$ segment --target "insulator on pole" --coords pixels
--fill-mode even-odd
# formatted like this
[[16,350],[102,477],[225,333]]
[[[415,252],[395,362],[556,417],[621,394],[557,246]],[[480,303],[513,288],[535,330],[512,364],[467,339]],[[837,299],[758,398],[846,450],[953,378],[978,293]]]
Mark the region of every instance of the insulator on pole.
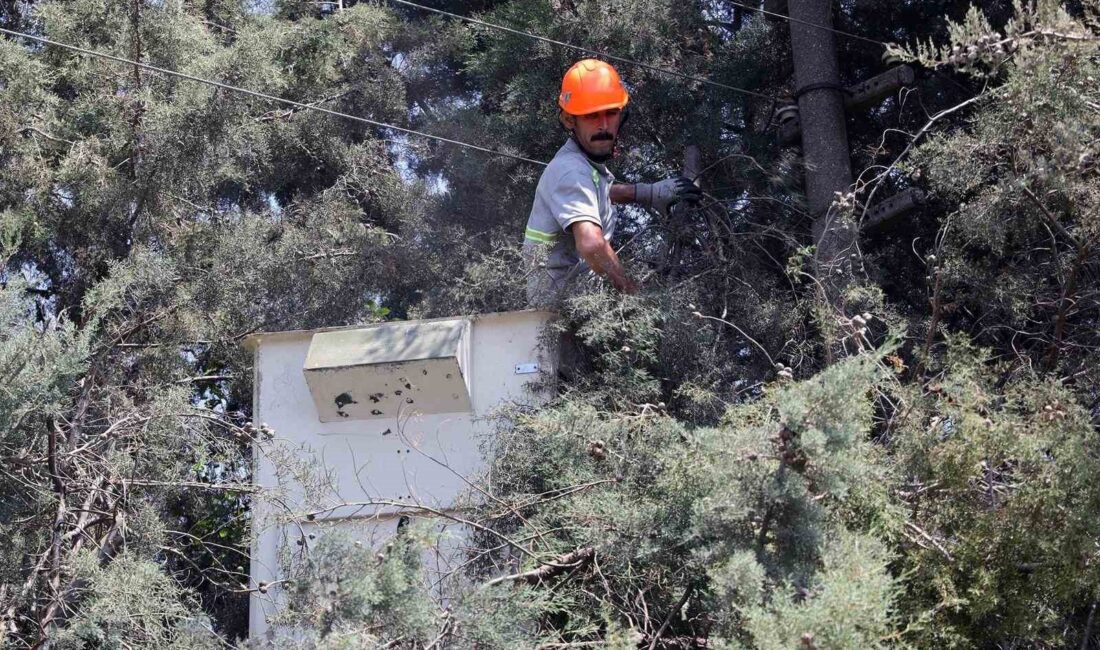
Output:
[[[846,111],[856,111],[866,109],[902,88],[914,86],[916,79],[916,71],[908,65],[900,65],[853,86],[845,88],[843,92]],[[779,141],[782,146],[795,146],[799,144],[801,135],[801,123],[797,104],[782,105],[776,112],[776,120],[779,126]]]
[[775,115],[775,119],[778,124],[779,132],[779,141],[782,146],[792,146],[800,144],[801,127],[798,104],[788,104],[779,107],[776,111]]
[[926,197],[925,192],[918,188],[907,188],[891,197],[880,202],[870,209],[862,225],[862,230],[866,231],[880,227],[924,204]]
[[865,109],[879,102],[903,88],[914,86],[916,79],[915,69],[907,65],[899,65],[848,88],[846,92],[845,104],[847,109],[852,111]]

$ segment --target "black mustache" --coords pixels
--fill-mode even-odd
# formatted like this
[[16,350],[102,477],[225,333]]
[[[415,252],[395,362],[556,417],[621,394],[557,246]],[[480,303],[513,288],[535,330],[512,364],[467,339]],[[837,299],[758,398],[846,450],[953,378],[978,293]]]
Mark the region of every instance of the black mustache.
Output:
[[613,141],[615,137],[608,133],[598,133],[591,137],[591,141],[595,142],[605,140]]

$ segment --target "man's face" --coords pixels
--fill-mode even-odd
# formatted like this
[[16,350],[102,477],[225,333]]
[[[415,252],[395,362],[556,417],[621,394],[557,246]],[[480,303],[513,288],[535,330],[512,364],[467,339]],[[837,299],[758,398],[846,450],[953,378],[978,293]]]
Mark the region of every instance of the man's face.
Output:
[[609,158],[613,153],[621,121],[622,113],[621,109],[610,109],[580,116],[563,115],[563,120],[567,128],[573,131],[576,138],[589,155],[596,159]]

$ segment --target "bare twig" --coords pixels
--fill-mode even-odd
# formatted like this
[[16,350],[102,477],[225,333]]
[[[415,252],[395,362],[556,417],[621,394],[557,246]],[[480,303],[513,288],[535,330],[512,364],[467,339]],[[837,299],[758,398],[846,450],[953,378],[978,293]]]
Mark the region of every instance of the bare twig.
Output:
[[253,484],[232,483],[218,484],[189,481],[161,481],[134,479],[118,479],[114,482],[125,485],[143,487],[171,487],[197,489],[216,491],[242,492],[253,493],[263,490],[261,486]]
[[51,135],[33,126],[25,126],[19,129],[19,132],[26,132],[28,131],[33,132],[52,141],[68,145],[71,147],[77,144],[73,141],[68,140]]
[[906,522],[906,527],[919,535],[930,543],[950,561],[954,561],[953,557],[947,549],[937,540],[932,536],[912,522]]
[[556,576],[569,569],[578,567],[592,560],[596,550],[592,547],[582,547],[555,559],[553,563],[545,563],[535,569],[520,573],[496,578],[484,583],[483,587],[488,587],[505,582],[525,581],[529,584],[535,584]]
[[211,381],[221,381],[234,379],[234,376],[230,375],[207,375],[203,376],[199,376],[186,378],[178,380],[174,383],[180,384],[197,383]]
[[770,364],[774,367],[775,363],[772,357],[763,346],[742,329],[735,324],[718,317],[710,316],[698,312],[694,312],[695,318],[714,320],[730,326],[736,330],[762,352],[768,360]]
[[[359,501],[345,502],[329,507],[303,513],[298,513],[298,517],[310,520],[319,516],[330,514],[344,507],[363,508],[375,506],[397,508],[403,513],[414,514],[426,514],[450,520],[489,534],[529,557],[539,560],[537,556],[525,547],[490,527],[459,516],[453,513],[415,503],[411,503],[387,499],[373,499]],[[557,566],[553,563],[545,563],[552,566]]]
[[914,149],[918,142],[938,121],[971,105],[985,98],[984,88],[981,93],[953,107],[944,110],[932,116],[928,121],[917,133],[912,136],[910,141],[903,151],[871,181],[867,185],[875,184],[863,203],[864,207],[858,222],[862,224],[873,202],[873,198],[882,183],[905,157]]
[[680,600],[677,604],[668,614],[661,625],[654,634],[649,645],[649,650],[655,650],[659,640],[667,628],[668,628],[675,613],[681,611],[684,606],[688,601],[694,590],[694,585],[688,587]]

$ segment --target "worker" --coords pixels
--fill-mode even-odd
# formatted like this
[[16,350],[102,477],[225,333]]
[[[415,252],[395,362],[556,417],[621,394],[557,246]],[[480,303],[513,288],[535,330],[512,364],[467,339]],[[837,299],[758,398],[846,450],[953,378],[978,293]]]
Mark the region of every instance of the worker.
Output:
[[591,271],[608,279],[622,293],[635,293],[639,288],[637,282],[628,276],[610,243],[615,230],[616,218],[612,203],[631,203],[667,214],[670,207],[678,201],[698,201],[701,190],[687,178],[671,178],[657,183],[616,184],[606,164],[614,156],[621,127],[626,121],[629,96],[616,69],[600,60],[586,59],[575,63],[565,74],[558,100],[560,122],[570,136],[551,161],[540,178],[525,233],[524,256],[527,267],[527,292],[530,305],[537,308],[557,308],[572,282]]

